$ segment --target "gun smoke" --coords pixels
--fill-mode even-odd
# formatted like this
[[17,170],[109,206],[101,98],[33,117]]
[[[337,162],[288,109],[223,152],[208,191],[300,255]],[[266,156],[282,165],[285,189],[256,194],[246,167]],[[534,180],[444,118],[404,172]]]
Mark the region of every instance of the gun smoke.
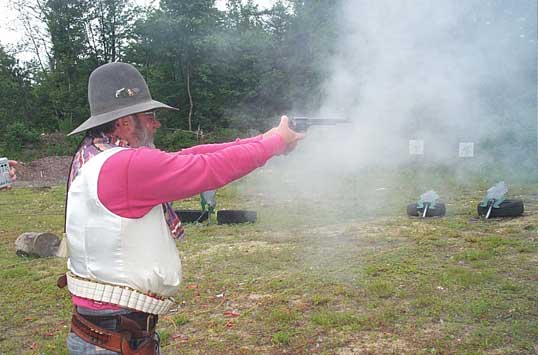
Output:
[[419,159],[443,165],[459,164],[458,149],[460,142],[474,142],[475,156],[469,165],[478,165],[492,160],[498,163],[530,161],[533,166],[536,161],[536,97],[536,35],[537,2],[526,0],[508,4],[502,1],[478,0],[464,2],[411,0],[405,1],[348,1],[344,2],[340,14],[339,48],[330,64],[332,69],[325,85],[325,100],[316,116],[348,118],[353,121],[352,127],[342,126],[323,128],[313,126],[303,144],[282,164],[289,164],[296,172],[304,172],[308,181],[315,179],[326,181],[325,172],[340,174],[360,172],[363,167],[380,166],[392,168],[417,159],[409,155],[409,140],[423,140],[424,156]]
[[[341,51],[333,58],[332,75],[326,84],[327,100],[322,108],[321,113],[339,111],[355,120],[355,129],[349,138],[330,145],[330,150],[348,152],[335,163],[347,165],[350,160],[358,164],[399,164],[409,159],[408,140],[413,139],[424,140],[425,158],[438,163],[447,163],[458,159],[458,142],[474,142],[477,146],[477,158],[483,160],[491,159],[493,154],[502,155],[494,149],[495,142],[512,151],[502,154],[504,158],[516,153],[516,147],[506,147],[504,140],[511,134],[517,138],[514,145],[524,141],[532,146],[523,147],[521,154],[536,153],[536,2],[522,1],[512,4],[484,0],[466,2],[413,0],[409,1],[347,1],[342,12]],[[492,141],[488,147],[485,143],[488,139]]]
[[[339,16],[340,29],[337,50],[330,63],[331,69],[324,86],[325,99],[315,116],[349,118],[353,124],[325,128],[312,126],[305,140],[289,157],[269,163],[264,171],[255,175],[258,189],[277,203],[280,197],[299,206],[310,205],[318,213],[305,212],[301,222],[315,225],[337,209],[344,215],[347,210],[366,216],[388,213],[382,206],[397,195],[415,196],[433,187],[424,184],[425,176],[413,176],[417,180],[414,191],[397,190],[402,178],[397,172],[402,167],[410,168],[418,174],[427,166],[442,166],[459,183],[465,184],[468,174],[484,174],[486,166],[502,167],[507,164],[517,162],[520,171],[536,167],[537,149],[537,88],[536,84],[537,6],[536,1],[524,0],[509,3],[495,0],[450,1],[402,0],[348,0],[344,1]],[[474,142],[474,158],[458,158],[460,142]],[[409,151],[409,140],[423,140],[424,156],[412,156]],[[502,180],[515,180],[517,171]],[[401,214],[400,210],[388,214]]]

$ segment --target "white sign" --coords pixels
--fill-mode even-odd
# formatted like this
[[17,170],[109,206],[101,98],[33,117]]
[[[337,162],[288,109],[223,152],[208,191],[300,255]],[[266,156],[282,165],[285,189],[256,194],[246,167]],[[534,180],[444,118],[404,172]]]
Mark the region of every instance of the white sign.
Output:
[[409,154],[412,155],[424,155],[424,141],[422,140],[410,140],[409,143]]
[[459,157],[462,158],[470,158],[474,157],[474,143],[470,142],[460,142],[459,145]]

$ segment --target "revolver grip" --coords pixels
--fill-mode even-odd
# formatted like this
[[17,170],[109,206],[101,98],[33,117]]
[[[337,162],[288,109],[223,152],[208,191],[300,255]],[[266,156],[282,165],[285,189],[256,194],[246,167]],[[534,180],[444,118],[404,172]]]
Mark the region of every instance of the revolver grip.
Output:
[[289,126],[293,131],[301,133],[307,132],[308,124],[307,120],[301,119],[290,119],[289,122]]

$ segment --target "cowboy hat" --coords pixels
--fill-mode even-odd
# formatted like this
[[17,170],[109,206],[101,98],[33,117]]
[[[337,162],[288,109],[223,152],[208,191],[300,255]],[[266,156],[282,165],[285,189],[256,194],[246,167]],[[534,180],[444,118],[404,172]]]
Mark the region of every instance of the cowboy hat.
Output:
[[154,100],[152,98],[147,85],[143,77],[135,67],[129,64],[118,62],[103,65],[94,70],[90,75],[88,86],[88,99],[90,107],[91,117],[67,135],[72,135],[104,124],[125,116],[157,109],[165,109],[178,110],[178,109]]

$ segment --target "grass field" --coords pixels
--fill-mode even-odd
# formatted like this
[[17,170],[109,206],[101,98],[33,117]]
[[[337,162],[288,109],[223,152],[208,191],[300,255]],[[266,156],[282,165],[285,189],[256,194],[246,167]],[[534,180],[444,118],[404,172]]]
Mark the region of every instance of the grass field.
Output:
[[[510,185],[510,198],[524,198],[526,211],[522,218],[484,221],[476,216],[476,205],[492,182],[468,178],[464,184],[446,172],[417,175],[409,171],[385,173],[370,171],[359,176],[335,177],[328,192],[307,181],[295,189],[297,193],[279,192],[277,184],[295,184],[283,178],[273,185],[266,184],[272,173],[268,169],[218,191],[218,208],[256,209],[259,222],[245,225],[187,225],[187,241],[178,244],[183,264],[183,283],[177,296],[178,310],[160,319],[159,330],[165,354],[538,354],[538,197],[536,184],[524,183]],[[71,309],[67,291],[55,287],[56,278],[65,270],[65,259],[26,259],[15,256],[14,241],[21,232],[33,231],[61,233],[63,228],[64,188],[17,188],[0,194],[0,354],[66,354],[65,341]],[[416,201],[421,192],[435,188],[447,205],[447,217],[422,220],[405,216],[405,204]],[[182,208],[192,208],[198,205],[197,197],[175,205]]]

